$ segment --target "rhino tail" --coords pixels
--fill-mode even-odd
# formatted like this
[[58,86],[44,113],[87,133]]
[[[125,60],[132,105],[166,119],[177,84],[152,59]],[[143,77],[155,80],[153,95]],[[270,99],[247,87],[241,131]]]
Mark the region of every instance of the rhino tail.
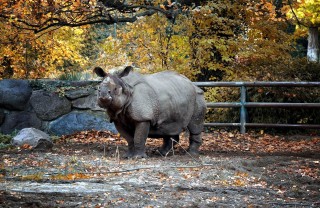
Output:
[[196,86],[195,87],[197,95],[198,94],[203,95],[204,93],[204,91],[200,88]]

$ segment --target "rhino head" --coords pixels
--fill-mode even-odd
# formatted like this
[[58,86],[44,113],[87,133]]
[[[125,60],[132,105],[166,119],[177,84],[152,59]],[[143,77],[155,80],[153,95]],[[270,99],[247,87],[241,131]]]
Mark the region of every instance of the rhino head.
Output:
[[131,96],[132,93],[129,85],[128,85],[120,78],[127,76],[133,68],[129,66],[119,73],[113,74],[106,73],[102,68],[98,67],[94,67],[94,72],[99,76],[104,78],[100,85],[98,89],[98,104],[99,106],[108,110],[111,110],[115,112],[120,111],[120,113],[122,109],[126,104]]

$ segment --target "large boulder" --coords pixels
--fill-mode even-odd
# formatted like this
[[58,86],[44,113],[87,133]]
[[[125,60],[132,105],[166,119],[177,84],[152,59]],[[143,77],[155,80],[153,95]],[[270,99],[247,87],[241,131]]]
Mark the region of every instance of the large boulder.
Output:
[[64,97],[60,97],[58,94],[42,90],[38,90],[33,92],[31,97],[30,99],[30,103],[37,115],[37,116],[43,120],[48,121],[55,119],[61,116],[62,115],[69,113],[71,110],[71,103]]
[[4,107],[11,110],[24,110],[27,103],[32,93],[32,89],[30,86],[28,81],[24,80],[12,80],[6,79],[8,80],[0,80],[0,106]]
[[107,117],[105,113],[101,112],[83,111],[73,111],[68,114],[61,117],[49,123],[49,133],[51,133],[58,136],[71,134],[79,131],[88,130],[108,130],[114,133],[117,133],[117,130],[116,130],[114,125],[109,122]]
[[92,87],[88,86],[89,87],[84,87],[75,89],[73,90],[69,90],[65,92],[65,96],[69,99],[73,100],[79,98],[88,96],[94,93],[95,91],[96,90]]
[[44,132],[34,128],[24,128],[12,139],[11,143],[16,146],[21,146],[27,144],[34,148],[39,149],[47,149],[52,148],[53,144],[51,139],[49,135]]
[[83,109],[88,109],[101,111],[105,111],[105,109],[101,108],[98,106],[97,97],[97,91],[95,91],[95,92],[86,97],[79,98],[75,100],[72,101],[72,105],[74,108]]
[[37,128],[41,128],[42,124],[42,121],[38,118],[36,114],[32,112],[20,111],[13,111],[7,114],[6,115],[3,123],[0,127],[0,132],[4,134],[9,134],[16,130],[20,130],[24,128],[32,127]]

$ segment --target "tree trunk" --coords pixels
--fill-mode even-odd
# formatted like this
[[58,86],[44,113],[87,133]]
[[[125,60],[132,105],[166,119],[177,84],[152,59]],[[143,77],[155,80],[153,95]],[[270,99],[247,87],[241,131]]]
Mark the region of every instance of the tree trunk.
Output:
[[307,55],[308,61],[313,62],[319,62],[319,32],[318,27],[311,27],[309,28],[308,39],[308,46]]

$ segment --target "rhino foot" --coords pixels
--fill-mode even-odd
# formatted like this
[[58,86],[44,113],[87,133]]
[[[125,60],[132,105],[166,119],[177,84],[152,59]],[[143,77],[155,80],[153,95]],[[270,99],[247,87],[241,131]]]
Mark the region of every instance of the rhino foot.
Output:
[[125,154],[124,158],[129,159],[137,159],[146,158],[149,157],[145,154],[147,153],[135,153],[131,151],[129,151]]
[[199,154],[199,150],[193,149],[188,149],[188,151],[187,151],[190,155],[195,156],[199,156],[200,152]]
[[189,154],[191,154],[193,156],[198,156],[199,154],[199,146],[201,145],[197,144],[194,143],[190,145],[188,150],[187,150]]
[[135,153],[133,157],[135,159],[147,158],[148,156],[147,157],[146,153],[142,152],[144,153]]
[[134,156],[134,152],[132,151],[127,151],[125,155],[124,154],[124,158],[129,159],[129,158],[133,158]]

